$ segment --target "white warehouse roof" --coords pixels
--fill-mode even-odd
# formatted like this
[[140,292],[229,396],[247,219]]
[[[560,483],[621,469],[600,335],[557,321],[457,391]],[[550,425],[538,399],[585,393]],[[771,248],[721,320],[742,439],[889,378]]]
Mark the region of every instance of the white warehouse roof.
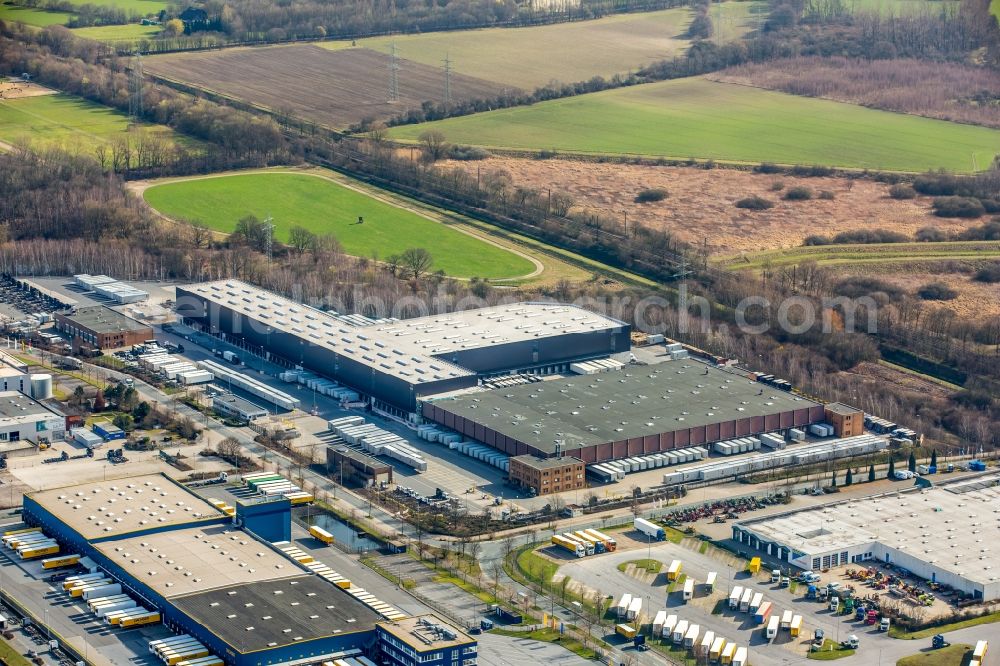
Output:
[[794,551],[812,556],[874,544],[875,550],[888,551],[892,561],[915,560],[941,571],[987,587],[995,587],[1000,581],[1000,549],[993,543],[1000,531],[1000,474],[993,474],[933,487],[859,498],[836,504],[738,523],[738,527],[770,542],[788,546]]
[[522,303],[359,326],[345,322],[343,316],[322,311],[237,280],[226,280],[185,286],[186,290],[270,327],[293,335],[413,384],[476,375],[472,371],[441,359],[437,355],[570,334],[623,327],[622,322],[569,305],[541,303]]

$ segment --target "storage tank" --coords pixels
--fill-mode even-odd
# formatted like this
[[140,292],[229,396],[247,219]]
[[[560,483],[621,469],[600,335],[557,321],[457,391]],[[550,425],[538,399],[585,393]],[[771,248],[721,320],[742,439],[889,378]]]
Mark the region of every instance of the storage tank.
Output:
[[31,397],[37,400],[43,400],[52,398],[53,394],[52,387],[52,378],[51,374],[31,374],[30,379]]

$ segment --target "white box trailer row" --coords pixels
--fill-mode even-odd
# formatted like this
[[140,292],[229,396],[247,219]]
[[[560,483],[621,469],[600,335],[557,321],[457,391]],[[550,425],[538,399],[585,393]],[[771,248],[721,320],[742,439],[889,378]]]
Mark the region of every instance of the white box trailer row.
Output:
[[360,393],[342,385],[337,382],[304,370],[291,370],[278,374],[281,380],[290,383],[297,383],[326,396],[332,397],[343,403],[355,403],[360,401]]
[[602,481],[607,482],[624,480],[626,474],[702,460],[708,457],[708,450],[703,447],[690,447],[672,451],[632,457],[588,465],[587,469],[588,473]]
[[481,443],[467,439],[458,433],[439,426],[426,424],[417,427],[417,436],[427,441],[444,445],[463,454],[491,465],[505,472],[509,472],[509,456],[493,448]]
[[277,390],[245,374],[241,373],[214,361],[206,359],[197,361],[197,367],[213,374],[215,378],[221,382],[226,382],[246,392],[257,396],[277,406],[290,411],[298,407],[300,403],[298,399],[286,393]]
[[403,463],[418,471],[426,471],[427,463],[420,452],[398,435],[384,430],[373,424],[366,423],[362,418],[359,423],[352,417],[345,417],[350,420],[338,419],[328,421],[328,429],[333,432],[350,444],[361,447],[366,453],[378,456],[385,456]]
[[756,437],[746,437],[713,443],[713,452],[726,456],[760,450],[762,440]]
[[[682,644],[693,652],[695,657],[711,663],[728,663],[737,664],[735,655],[740,655],[740,666],[747,666],[747,648],[738,646],[734,643],[710,631],[700,634],[700,626],[683,619],[679,619],[677,615],[671,614],[661,611],[654,620],[653,631],[653,636],[662,638],[676,645]],[[661,617],[660,613],[664,613],[665,617]]]
[[710,462],[667,473],[663,477],[663,485],[674,485],[684,483],[714,481],[779,467],[814,463],[832,459],[857,456],[884,450],[889,444],[884,438],[868,434],[858,436],[813,444],[807,444],[791,449],[778,449],[734,460]]

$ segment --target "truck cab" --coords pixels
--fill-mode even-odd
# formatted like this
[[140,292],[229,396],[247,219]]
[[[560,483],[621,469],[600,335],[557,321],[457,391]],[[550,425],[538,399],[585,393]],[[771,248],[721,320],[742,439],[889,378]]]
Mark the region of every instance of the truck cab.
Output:
[[879,624],[879,632],[886,632],[890,629],[891,622],[889,618],[882,618]]
[[829,608],[832,613],[838,613],[840,606],[840,598],[835,596],[830,598]]
[[780,569],[773,569],[771,572],[771,576],[770,583],[776,583],[780,582],[781,577],[781,573]]
[[860,641],[857,636],[852,634],[846,640],[842,642],[842,647],[849,649],[856,649],[860,646]]

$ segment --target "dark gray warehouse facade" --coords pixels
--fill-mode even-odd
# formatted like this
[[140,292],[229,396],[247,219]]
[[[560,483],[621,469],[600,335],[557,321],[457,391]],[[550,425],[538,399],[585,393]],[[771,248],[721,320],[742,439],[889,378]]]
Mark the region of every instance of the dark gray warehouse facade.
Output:
[[240,281],[228,280],[177,287],[177,312],[184,322],[213,334],[223,334],[268,351],[272,355],[331,378],[399,410],[413,412],[422,398],[478,385],[480,377],[519,371],[542,371],[575,361],[630,351],[630,327],[625,323],[564,304],[526,303],[356,326],[333,314],[309,307]]

